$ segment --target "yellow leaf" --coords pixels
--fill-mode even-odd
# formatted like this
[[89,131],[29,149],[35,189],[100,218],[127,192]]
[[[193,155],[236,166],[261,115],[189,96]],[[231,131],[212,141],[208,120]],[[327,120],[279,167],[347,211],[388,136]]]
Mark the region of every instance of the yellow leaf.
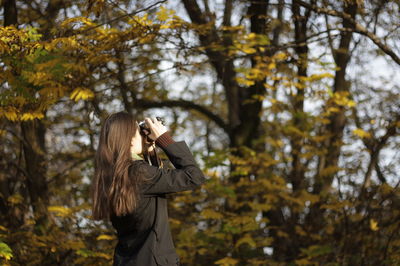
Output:
[[279,60],[277,61],[282,60],[283,60],[287,58],[287,57],[286,53],[282,52],[280,52],[274,55],[274,59]]
[[65,66],[66,70],[71,71],[77,71],[81,73],[82,74],[87,74],[88,72],[88,70],[84,64],[65,63],[63,65],[64,68]]
[[48,51],[52,51],[54,48],[54,44],[50,42],[51,43],[44,43],[43,45],[43,49]]
[[250,33],[244,36],[244,39],[248,40],[252,40],[256,38],[257,35],[253,32]]
[[267,211],[271,209],[273,207],[270,204],[266,203],[255,203],[251,202],[249,203],[248,203],[251,207],[253,210],[262,211]]
[[48,98],[58,98],[63,97],[65,92],[68,89],[64,87],[56,85],[57,86],[50,87],[46,87],[42,88],[39,92],[43,97]]
[[169,220],[171,223],[172,224],[180,225],[181,223],[181,221],[180,220],[169,217]]
[[222,214],[210,209],[206,209],[201,212],[201,216],[202,216],[207,219],[222,219],[223,217],[223,215]]
[[32,225],[36,224],[36,221],[33,219],[27,219],[25,222],[26,225]]
[[312,265],[311,261],[307,260],[309,259],[304,258],[302,259],[295,260],[296,265]]
[[246,47],[242,49],[243,52],[247,54],[252,54],[256,52],[256,49],[255,49],[251,47]]
[[71,210],[68,208],[61,206],[49,206],[48,209],[49,212],[53,212],[57,215],[63,217],[65,217],[71,214]]
[[89,27],[96,26],[96,24],[89,18],[81,16],[77,17],[75,17],[64,20],[61,24],[61,28],[62,27],[70,26],[68,25],[74,23],[76,24],[80,23],[84,24]]
[[17,105],[22,106],[26,103],[27,100],[23,97],[21,96],[15,96],[13,100]]
[[238,262],[239,261],[230,257],[226,257],[224,258],[219,260],[213,263],[216,264],[225,266],[236,265],[237,265]]
[[101,234],[103,235],[99,235],[96,239],[97,240],[113,240],[116,238],[113,236],[107,235]]
[[95,251],[94,256],[99,257],[100,257],[104,258],[108,260],[112,259],[112,256],[103,252],[96,252]]
[[334,166],[329,166],[324,168],[320,170],[320,176],[327,176],[332,175],[336,173],[340,170],[341,170],[341,168],[333,165]]
[[160,26],[160,29],[166,29],[171,28],[171,25],[169,24],[164,24]]
[[295,226],[295,230],[297,234],[302,236],[306,236],[308,234],[302,229],[303,228],[297,225]]
[[371,134],[370,133],[363,130],[359,128],[356,129],[352,131],[353,133],[354,134],[362,138],[370,138],[371,136]]
[[18,116],[16,112],[10,111],[6,111],[5,113],[4,111],[4,115],[8,120],[12,121],[16,121],[18,118]]
[[175,12],[172,10],[167,9],[165,6],[161,6],[159,11],[156,14],[158,20],[163,21],[167,21],[169,17],[173,15]]
[[265,95],[261,95],[257,94],[256,95],[252,95],[252,97],[251,98],[258,101],[263,101],[265,99]]
[[326,72],[325,73],[319,74],[312,74],[312,75],[308,77],[304,77],[304,80],[311,81],[315,81],[320,80],[324,78],[333,78],[334,76],[333,74]]
[[257,79],[259,80],[263,78],[263,74],[265,74],[259,69],[255,68],[251,68],[245,75],[246,78],[251,80],[253,79]]
[[22,121],[33,120],[34,118],[34,116],[30,113],[24,113],[21,118]]
[[341,110],[339,108],[335,107],[330,107],[326,110],[329,112],[338,112]]
[[23,200],[23,199],[22,195],[17,193],[18,194],[14,194],[8,197],[7,201],[8,199],[8,203],[9,202],[14,205],[17,204],[21,203]]
[[43,114],[39,113],[24,113],[21,118],[22,121],[32,120],[37,118],[39,119],[41,119],[45,116]]
[[207,253],[209,251],[205,248],[201,248],[196,251],[201,255],[203,255]]
[[318,118],[319,121],[323,124],[328,124],[332,122],[328,119],[326,118]]
[[339,211],[344,208],[349,206],[352,204],[348,201],[344,200],[345,201],[336,202],[328,204],[321,204],[320,207],[322,209],[326,209],[330,210]]
[[349,107],[353,107],[356,106],[356,102],[352,100],[350,100],[347,102],[347,106]]
[[275,90],[276,90],[276,87],[273,86],[266,83],[263,83],[264,87],[268,89]]
[[76,101],[80,100],[81,99],[85,100],[94,97],[94,93],[90,90],[86,88],[78,87],[71,93],[70,98]]
[[236,31],[243,30],[244,28],[244,26],[242,25],[238,25],[240,26],[222,26],[221,29],[223,30],[230,31],[228,30],[232,31]]
[[[313,194],[308,192],[309,191],[303,190],[301,192],[301,197],[304,201],[308,201],[312,204],[313,204],[319,201],[320,200],[320,196],[318,195]],[[338,169],[334,169],[334,173],[335,172],[338,170],[340,170],[340,168],[336,168]],[[328,168],[323,168],[326,169]]]
[[241,77],[237,77],[235,78],[238,83],[242,85],[249,86],[254,85],[255,82],[252,80],[248,80]]
[[278,229],[277,234],[279,237],[289,238],[289,235],[286,233],[280,230],[279,231]]
[[333,95],[333,100],[337,105],[344,106],[352,107],[356,105],[356,104],[354,101],[347,98],[348,97],[350,93],[347,91],[338,91],[340,92],[335,92]]
[[296,82],[293,83],[293,84],[296,88],[301,89],[303,89],[307,87],[304,83]]
[[5,227],[0,225],[0,230],[4,231],[8,231],[9,230]]
[[130,24],[136,25],[138,24],[142,26],[148,26],[152,25],[152,21],[148,19],[148,15],[146,12],[142,17],[138,16],[132,16],[134,17],[127,22]]
[[276,63],[272,62],[273,63],[268,64],[268,69],[271,70],[276,68]]
[[252,237],[251,238],[250,234],[246,234],[245,236],[241,238],[236,242],[235,246],[238,247],[243,244],[247,244],[254,248],[255,246],[256,248],[256,244]]
[[378,222],[373,219],[370,219],[370,228],[372,231],[376,231],[379,230],[378,223]]
[[77,250],[85,248],[85,243],[80,240],[67,240],[69,241],[65,241],[64,246],[65,247],[73,250]]

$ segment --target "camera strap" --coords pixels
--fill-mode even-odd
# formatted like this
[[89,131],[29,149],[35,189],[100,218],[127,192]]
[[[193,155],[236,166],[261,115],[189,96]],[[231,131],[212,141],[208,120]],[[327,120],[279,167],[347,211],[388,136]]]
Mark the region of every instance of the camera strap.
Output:
[[[146,150],[145,148],[146,152],[143,153],[144,160],[150,164],[151,165],[159,167],[157,168],[161,168],[163,167],[163,163],[156,150],[156,149],[155,145],[154,148],[152,152],[147,152],[147,148]],[[154,145],[154,141],[153,143],[150,145]]]

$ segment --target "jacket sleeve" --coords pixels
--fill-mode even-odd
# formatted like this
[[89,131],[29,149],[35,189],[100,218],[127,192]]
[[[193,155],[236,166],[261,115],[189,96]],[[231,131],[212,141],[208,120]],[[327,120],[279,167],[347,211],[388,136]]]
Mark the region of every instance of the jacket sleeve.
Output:
[[150,195],[163,194],[183,191],[192,190],[201,185],[206,180],[203,173],[198,166],[185,141],[178,141],[180,142],[175,142],[163,148],[164,151],[172,163],[175,167],[175,169],[161,168],[147,164],[143,164],[145,174],[148,181],[142,184],[141,191],[144,195]]

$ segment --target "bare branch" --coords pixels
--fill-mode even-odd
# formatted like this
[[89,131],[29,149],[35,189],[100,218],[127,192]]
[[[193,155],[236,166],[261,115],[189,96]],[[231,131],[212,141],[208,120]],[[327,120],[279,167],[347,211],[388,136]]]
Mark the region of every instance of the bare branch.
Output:
[[384,52],[388,55],[400,66],[400,57],[389,47],[380,40],[378,36],[373,33],[368,31],[365,27],[358,23],[347,13],[320,7],[316,6],[317,5],[312,5],[303,1],[299,0],[298,3],[304,7],[311,9],[317,13],[326,14],[331,16],[340,17],[354,25],[354,32],[361,34],[367,37],[372,41]]
[[195,110],[201,113],[213,121],[219,126],[229,135],[230,130],[229,126],[225,123],[221,117],[209,110],[205,107],[183,99],[173,100],[164,100],[159,102],[140,99],[136,99],[134,105],[140,108],[151,108],[174,107],[178,107]]

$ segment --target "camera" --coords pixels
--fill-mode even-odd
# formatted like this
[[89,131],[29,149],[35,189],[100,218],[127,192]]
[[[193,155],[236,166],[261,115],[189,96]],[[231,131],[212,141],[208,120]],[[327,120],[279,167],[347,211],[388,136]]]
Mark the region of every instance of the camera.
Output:
[[[144,136],[146,136],[150,134],[151,132],[147,125],[146,125],[145,121],[142,121],[138,123],[138,124],[140,128],[140,133]],[[165,122],[163,118],[159,117],[156,117],[157,120],[161,122],[161,124],[165,126]]]

